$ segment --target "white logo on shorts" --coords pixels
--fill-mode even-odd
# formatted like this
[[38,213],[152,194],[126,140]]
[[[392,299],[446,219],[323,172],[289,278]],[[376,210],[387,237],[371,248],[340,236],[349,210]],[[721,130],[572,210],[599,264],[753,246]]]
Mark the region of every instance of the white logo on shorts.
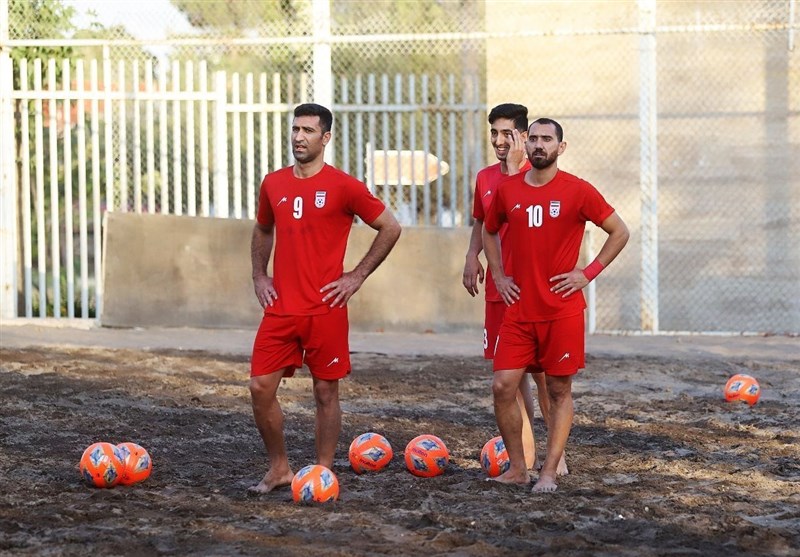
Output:
[[567,352],[557,361],[560,362],[570,358],[570,354],[571,353]]
[[325,367],[329,367],[337,363],[339,363],[339,359],[340,358],[336,357]]

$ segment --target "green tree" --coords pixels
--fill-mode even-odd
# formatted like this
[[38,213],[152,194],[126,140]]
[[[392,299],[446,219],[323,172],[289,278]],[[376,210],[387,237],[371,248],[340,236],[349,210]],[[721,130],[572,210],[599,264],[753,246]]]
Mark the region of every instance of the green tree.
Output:
[[[382,0],[331,0],[332,31],[336,34],[403,33],[444,33],[460,31],[459,24],[466,17],[472,21],[478,21],[480,0]],[[201,33],[210,37],[244,37],[248,36],[285,37],[309,36],[312,32],[312,0],[278,0],[269,2],[170,0]],[[333,44],[333,70],[335,74],[376,73],[401,74],[478,72],[477,58],[457,46],[437,50],[433,57],[431,45],[409,40],[409,42]],[[282,44],[256,47],[250,46],[222,45],[212,50],[210,58],[217,68],[243,73],[263,71],[289,73],[311,70],[312,47],[308,45]]]
[[195,0],[172,0],[173,5],[186,16],[191,25],[198,28],[208,30],[245,30],[254,28],[265,23],[282,27],[284,33],[288,35],[293,25],[297,24],[298,10],[298,5],[304,3],[297,0],[288,0],[257,2],[227,2],[211,1],[199,2]]
[[[75,12],[73,8],[64,6],[60,0],[10,0],[9,7],[9,33],[11,39],[53,39],[62,38],[73,29],[72,20]],[[11,58],[15,61],[25,58],[31,60],[37,58],[45,59],[54,58],[68,58],[72,53],[72,48],[67,46],[50,47],[46,46],[22,46],[11,49]],[[14,85],[15,89],[19,87],[19,74],[14,73]]]

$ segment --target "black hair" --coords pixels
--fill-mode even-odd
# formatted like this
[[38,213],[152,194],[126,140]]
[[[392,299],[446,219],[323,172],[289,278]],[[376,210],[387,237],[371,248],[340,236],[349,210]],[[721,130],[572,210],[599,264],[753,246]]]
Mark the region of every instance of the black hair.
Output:
[[561,125],[556,121],[552,119],[543,117],[538,119],[531,123],[531,126],[535,124],[550,125],[554,125],[556,132],[556,138],[560,144],[563,140],[563,129]]
[[320,120],[320,126],[323,134],[327,132],[331,131],[333,123],[333,115],[329,109],[321,105],[314,103],[305,103],[297,106],[294,110],[294,117],[305,116],[318,116]]
[[523,105],[511,103],[505,103],[495,106],[490,112],[488,118],[489,123],[492,124],[498,119],[502,118],[512,120],[516,129],[522,132],[526,131],[528,127],[528,109]]

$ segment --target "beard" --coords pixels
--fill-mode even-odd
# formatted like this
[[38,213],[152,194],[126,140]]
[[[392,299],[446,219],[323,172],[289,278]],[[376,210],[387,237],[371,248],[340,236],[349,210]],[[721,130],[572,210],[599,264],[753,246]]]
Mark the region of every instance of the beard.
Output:
[[533,167],[539,170],[545,169],[554,164],[559,156],[555,150],[550,156],[547,156],[546,153],[540,152],[532,153],[528,155],[529,161]]

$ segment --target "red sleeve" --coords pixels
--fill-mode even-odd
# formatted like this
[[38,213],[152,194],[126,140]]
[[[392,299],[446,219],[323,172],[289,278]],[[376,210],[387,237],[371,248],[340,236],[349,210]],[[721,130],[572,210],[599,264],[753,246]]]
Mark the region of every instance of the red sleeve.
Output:
[[386,207],[382,201],[374,196],[363,182],[351,177],[348,183],[348,188],[350,192],[350,207],[353,213],[363,220],[367,224],[371,224],[385,211]]
[[474,191],[473,203],[472,216],[475,220],[484,221],[485,219],[485,214],[482,202],[481,203],[480,192],[478,185],[478,179],[476,179],[476,183]]
[[259,198],[257,217],[257,222],[262,225],[267,226],[272,226],[274,223],[274,215],[269,200],[267,188],[267,176],[265,176],[261,184]]
[[609,204],[598,190],[590,184],[586,183],[586,192],[581,210],[581,214],[586,221],[591,221],[599,227],[605,219],[614,213],[614,208]]
[[484,226],[489,233],[495,234],[499,231],[503,223],[507,220],[504,208],[503,197],[503,188],[498,187],[485,218],[484,221]]

